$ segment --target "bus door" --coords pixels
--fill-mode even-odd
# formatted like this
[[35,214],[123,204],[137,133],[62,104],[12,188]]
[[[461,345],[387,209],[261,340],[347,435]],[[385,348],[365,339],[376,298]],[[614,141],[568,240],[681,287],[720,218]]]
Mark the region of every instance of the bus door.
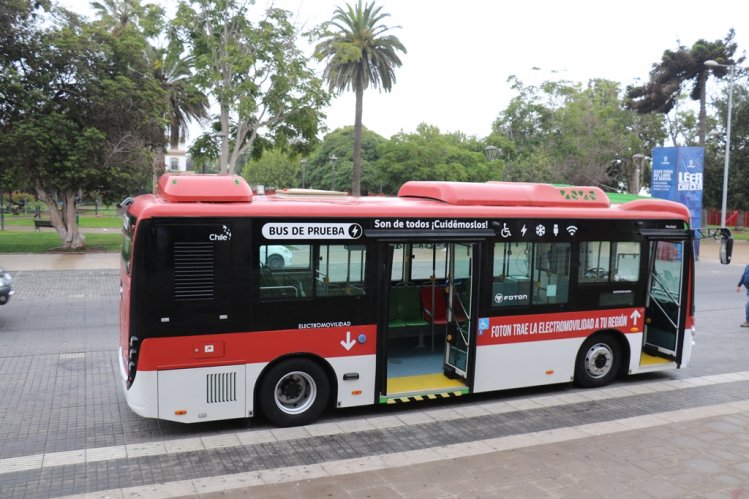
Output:
[[445,353],[444,372],[446,376],[461,379],[466,381],[468,376],[468,366],[469,348],[471,344],[472,320],[472,304],[473,300],[471,276],[476,274],[472,270],[474,245],[465,243],[449,243],[447,248],[449,269],[445,292],[446,296],[446,318],[448,325],[445,341]]
[[644,334],[644,349],[646,353],[675,360],[680,350],[679,346],[682,339],[686,314],[685,299],[687,287],[685,280],[685,263],[691,259],[690,244],[688,240],[650,240],[649,271],[650,277],[646,304]]
[[380,244],[380,254],[383,258],[380,292],[384,319],[380,322],[383,333],[382,355],[380,367],[382,391],[380,401],[390,403],[406,400],[415,396],[427,396],[431,398],[466,393],[470,371],[470,354],[475,334],[474,322],[476,303],[475,294],[477,287],[475,266],[478,244],[473,242],[418,242],[411,241]]

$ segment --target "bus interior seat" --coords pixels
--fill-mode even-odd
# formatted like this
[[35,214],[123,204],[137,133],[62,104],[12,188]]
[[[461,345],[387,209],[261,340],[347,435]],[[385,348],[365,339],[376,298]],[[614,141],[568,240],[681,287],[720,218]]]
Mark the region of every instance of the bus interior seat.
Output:
[[[443,325],[448,322],[448,317],[447,304],[448,300],[445,288],[439,286],[434,289],[434,310],[432,310],[432,286],[424,286],[419,289],[420,297],[423,313],[423,318],[431,323]],[[465,322],[467,318],[465,310],[456,291],[453,296],[453,301],[452,312],[454,320],[458,322]]]
[[420,327],[428,325],[427,321],[422,318],[422,309],[419,297],[419,292],[416,287],[411,286],[407,287],[391,287],[390,294],[389,327],[403,328],[412,327]]
[[431,323],[436,324],[443,325],[447,323],[447,318],[446,301],[444,295],[444,290],[442,287],[422,286],[419,290],[423,315],[423,319]]

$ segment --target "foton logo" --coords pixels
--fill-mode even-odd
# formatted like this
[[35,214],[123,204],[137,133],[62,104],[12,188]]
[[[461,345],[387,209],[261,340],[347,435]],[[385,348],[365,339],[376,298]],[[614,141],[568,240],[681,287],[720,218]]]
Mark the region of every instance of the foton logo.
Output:
[[212,232],[209,236],[209,241],[227,241],[231,240],[231,231],[226,225],[222,225],[222,233],[218,234]]
[[501,293],[497,293],[494,298],[495,303],[500,304],[504,302],[524,301],[528,299],[528,294],[516,295],[506,295],[506,296]]

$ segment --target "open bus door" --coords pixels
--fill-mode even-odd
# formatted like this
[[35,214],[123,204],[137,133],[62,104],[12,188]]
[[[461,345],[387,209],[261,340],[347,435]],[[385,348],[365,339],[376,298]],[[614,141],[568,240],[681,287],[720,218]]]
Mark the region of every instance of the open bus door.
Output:
[[381,363],[382,383],[381,402],[394,403],[413,399],[449,397],[467,393],[471,368],[470,353],[475,340],[474,322],[476,302],[474,295],[477,288],[475,265],[477,261],[478,242],[463,242],[403,241],[380,244],[380,253],[383,257],[381,289],[386,319],[381,322],[384,331]]
[[472,266],[475,259],[473,255],[475,249],[473,244],[455,243],[447,244],[449,272],[446,281],[446,318],[448,327],[446,336],[444,372],[446,376],[467,380],[468,376],[468,364],[470,349],[472,342],[471,334],[473,330],[472,311],[473,296],[471,275],[475,275]]
[[691,231],[674,229],[654,229],[645,232],[649,247],[648,272],[649,276],[645,312],[643,350],[645,354],[659,358],[664,362],[681,362],[682,349],[688,310],[688,301],[693,293],[693,239]]

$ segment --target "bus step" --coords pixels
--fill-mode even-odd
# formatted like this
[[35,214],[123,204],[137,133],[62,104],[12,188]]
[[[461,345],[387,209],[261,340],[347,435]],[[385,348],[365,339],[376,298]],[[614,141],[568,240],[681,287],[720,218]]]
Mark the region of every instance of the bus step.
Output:
[[379,402],[383,404],[398,404],[410,402],[415,402],[429,400],[435,400],[459,397],[469,393],[468,387],[464,387],[463,389],[454,391],[429,393],[428,394],[392,395],[380,396]]
[[468,389],[463,382],[457,379],[451,379],[440,373],[434,374],[425,374],[419,375],[388,378],[387,382],[388,390],[388,394],[380,396],[380,402],[390,404],[404,402],[456,397],[468,393]]
[[641,353],[640,366],[648,366],[664,364],[669,364],[675,361],[671,359],[665,358],[664,357],[656,356],[644,352]]

